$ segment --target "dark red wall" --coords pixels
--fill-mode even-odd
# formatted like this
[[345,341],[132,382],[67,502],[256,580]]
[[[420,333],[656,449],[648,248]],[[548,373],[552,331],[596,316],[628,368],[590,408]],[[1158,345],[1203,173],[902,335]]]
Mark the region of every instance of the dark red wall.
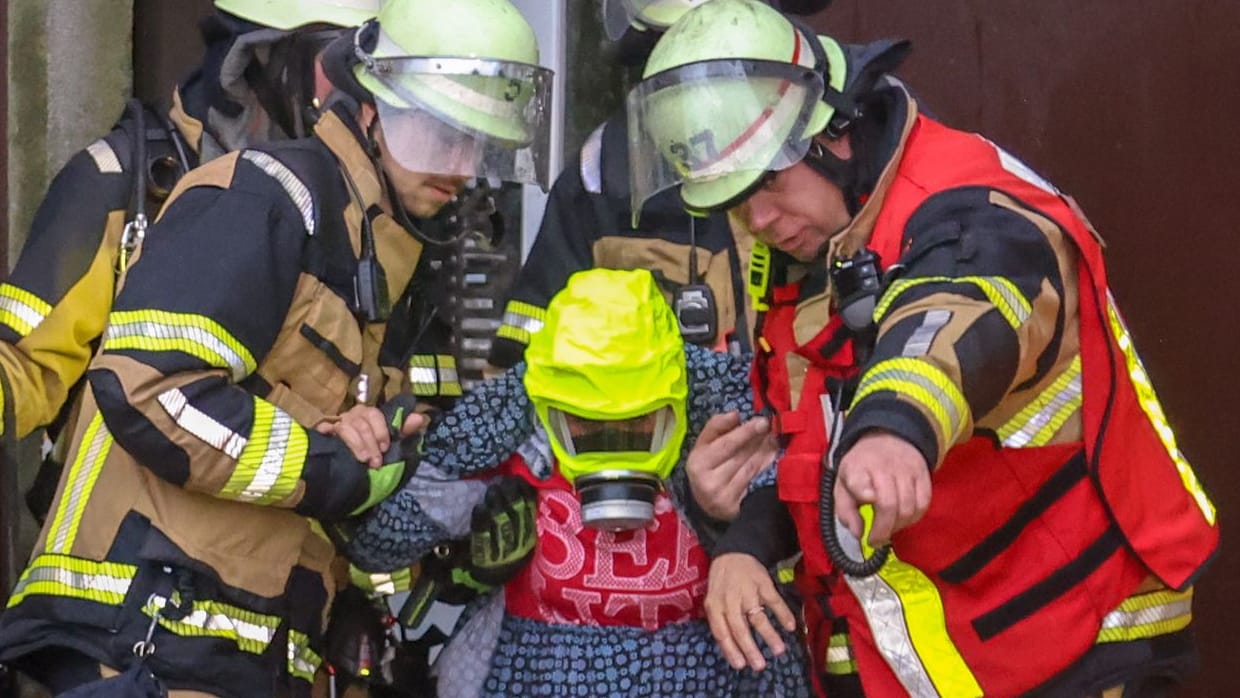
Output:
[[932,111],[951,125],[982,132],[1020,157],[1078,199],[1107,240],[1112,285],[1181,444],[1219,507],[1225,550],[1196,590],[1196,628],[1205,671],[1184,696],[1240,695],[1233,634],[1240,621],[1240,601],[1231,582],[1240,576],[1240,558],[1227,551],[1240,537],[1240,478],[1233,455],[1240,430],[1240,364],[1233,358],[1240,343],[1240,324],[1234,317],[1240,291],[1236,254],[1240,240],[1240,154],[1240,3],[1214,0],[1041,0],[880,0],[836,0],[833,7],[813,18],[816,29],[851,42],[896,35],[914,40],[914,53],[901,73]]

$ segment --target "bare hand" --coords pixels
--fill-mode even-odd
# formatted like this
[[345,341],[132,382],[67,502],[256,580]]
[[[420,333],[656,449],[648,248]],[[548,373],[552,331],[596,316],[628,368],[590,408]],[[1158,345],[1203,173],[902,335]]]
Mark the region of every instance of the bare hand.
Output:
[[863,435],[844,456],[840,462],[834,489],[836,517],[859,539],[863,532],[863,522],[858,508],[863,504],[873,504],[874,516],[869,538],[870,547],[878,548],[888,543],[894,533],[917,522],[927,512],[931,499],[931,480],[926,460],[918,450],[905,440],[893,434],[879,431]]
[[704,609],[713,634],[725,658],[734,669],[741,670],[747,665],[755,671],[762,671],[767,664],[752,634],[756,631],[775,655],[782,655],[787,649],[778,631],[771,622],[770,613],[788,633],[796,630],[796,618],[777,591],[769,573],[755,557],[744,553],[726,553],[712,561]]
[[736,411],[712,416],[704,427],[687,459],[686,468],[692,495],[705,513],[718,520],[730,521],[736,517],[750,482],[756,474],[773,462],[779,447],[770,429],[770,420],[764,417],[756,417],[742,424]]
[[[384,465],[383,456],[391,445],[391,436],[383,413],[376,407],[365,405],[356,405],[342,414],[336,422],[322,422],[315,427],[318,432],[325,435],[333,435],[345,442],[355,458],[374,470]],[[429,420],[425,415],[418,413],[408,414],[402,425],[400,434],[401,438],[411,435],[424,428]]]

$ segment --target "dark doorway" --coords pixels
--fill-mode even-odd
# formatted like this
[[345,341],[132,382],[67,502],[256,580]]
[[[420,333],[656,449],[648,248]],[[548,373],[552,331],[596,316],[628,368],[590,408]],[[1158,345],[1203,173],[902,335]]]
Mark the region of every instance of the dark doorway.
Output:
[[170,105],[172,88],[201,61],[203,46],[198,26],[201,19],[212,11],[212,0],[181,0],[174,2],[159,0],[134,0],[134,95],[152,104]]

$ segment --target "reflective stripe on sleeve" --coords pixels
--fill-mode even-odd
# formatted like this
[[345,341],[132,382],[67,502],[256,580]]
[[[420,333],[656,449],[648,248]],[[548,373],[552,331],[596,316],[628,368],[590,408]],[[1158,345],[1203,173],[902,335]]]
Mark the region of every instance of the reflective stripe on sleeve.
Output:
[[24,289],[8,284],[0,284],[0,323],[9,326],[21,337],[27,336],[46,319],[52,310],[52,306],[37,296]]
[[259,504],[269,504],[281,501],[294,492],[300,479],[308,451],[308,437],[304,429],[293,420],[291,416],[274,405],[258,397],[254,397],[254,416],[250,436],[241,452],[231,476],[218,495],[223,498]]
[[191,405],[183,392],[178,389],[172,389],[160,394],[158,398],[159,403],[181,428],[234,459],[239,458],[247,442],[245,437],[235,432],[200,410]]
[[417,354],[410,357],[408,364],[408,374],[412,393],[417,396],[440,396],[457,397],[463,395],[455,357],[441,354]]
[[1076,354],[1066,370],[1057,377],[1055,381],[1030,402],[1016,415],[998,430],[998,436],[1003,445],[1010,448],[1035,447],[1047,444],[1069,418],[1080,410],[1082,403],[1081,357]]
[[289,672],[293,677],[313,683],[315,674],[322,662],[321,657],[310,648],[308,637],[303,633],[290,629],[288,636],[287,659]]
[[546,310],[530,304],[514,300],[507,303],[502,323],[495,336],[513,340],[528,345],[533,334],[542,329],[546,315]]
[[953,277],[938,276],[902,279],[895,281],[883,295],[875,309],[873,315],[875,322],[880,322],[902,294],[912,288],[926,284],[968,284],[978,288],[1014,329],[1019,328],[1031,316],[1032,308],[1019,289],[1013,282],[1003,277],[989,277],[975,276]]
[[260,151],[246,150],[241,155],[242,159],[249,161],[278,182],[286,192],[301,215],[306,233],[312,237],[316,231],[316,223],[314,215],[314,199],[308,187],[283,163],[269,154]]
[[256,369],[256,362],[251,353],[219,323],[205,316],[156,310],[116,311],[109,316],[109,326],[104,335],[103,350],[129,350],[154,352],[177,351],[200,359],[211,367],[229,369],[234,381],[240,381]]
[[99,172],[103,174],[115,174],[124,172],[122,166],[112,146],[105,139],[100,139],[88,145],[86,149],[88,153],[94,161]]
[[854,407],[862,402],[865,397],[880,391],[893,391],[926,408],[932,415],[945,444],[952,444],[958,439],[964,428],[969,411],[968,405],[960,389],[940,368],[926,360],[914,358],[894,358],[876,364],[863,376],[853,402]]

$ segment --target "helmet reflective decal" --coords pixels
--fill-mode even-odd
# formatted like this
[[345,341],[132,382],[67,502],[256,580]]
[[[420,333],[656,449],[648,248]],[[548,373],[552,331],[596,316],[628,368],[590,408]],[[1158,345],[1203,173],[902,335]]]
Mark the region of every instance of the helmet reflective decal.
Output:
[[659,74],[642,82],[628,97],[632,205],[636,214],[645,200],[670,187],[683,184],[682,193],[688,206],[703,210],[725,205],[769,170],[783,169],[801,160],[808,149],[823,91],[822,78],[810,68],[770,61],[722,60],[694,63]]

